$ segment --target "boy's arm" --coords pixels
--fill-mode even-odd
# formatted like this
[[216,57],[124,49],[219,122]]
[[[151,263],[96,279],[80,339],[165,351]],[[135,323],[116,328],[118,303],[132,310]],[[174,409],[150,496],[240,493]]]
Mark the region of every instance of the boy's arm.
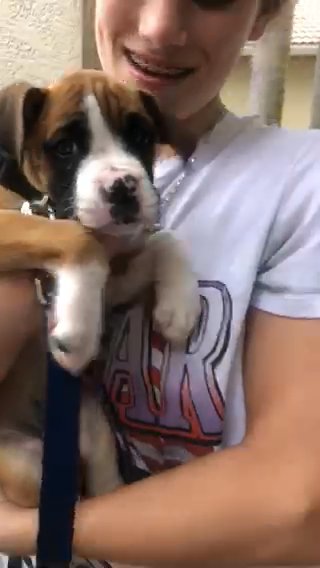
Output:
[[[134,565],[165,566],[262,565],[292,564],[302,565],[320,562],[320,435],[320,322],[316,320],[298,320],[277,317],[254,309],[249,320],[244,362],[245,384],[248,414],[247,433],[241,445],[203,458],[119,490],[104,497],[86,501],[79,505],[75,525],[75,551],[78,555]],[[0,525],[0,549],[26,553],[34,552],[37,524],[36,512],[23,512],[10,508],[5,529]],[[6,523],[0,506],[0,524]]]

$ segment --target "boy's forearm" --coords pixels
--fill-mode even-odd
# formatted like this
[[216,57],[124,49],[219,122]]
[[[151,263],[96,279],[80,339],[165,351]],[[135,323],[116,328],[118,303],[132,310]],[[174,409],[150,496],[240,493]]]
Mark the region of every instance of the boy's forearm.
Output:
[[[81,503],[77,510],[74,541],[75,553],[79,556],[133,565],[154,566],[186,566],[198,567],[225,565],[241,566],[250,565],[302,565],[320,563],[320,548],[319,544],[320,524],[318,513],[313,513],[310,525],[306,514],[302,480],[294,477],[295,469],[288,460],[288,466],[278,465],[271,459],[263,459],[247,448],[237,447],[205,458],[129,486],[124,487],[111,494]],[[28,512],[22,520],[19,513],[19,528],[13,526],[9,551],[16,554],[33,554],[35,549],[37,523],[34,512]]]
[[194,462],[119,490],[114,494],[80,504],[76,521],[75,540],[76,553],[81,556],[104,559],[122,563],[152,566],[209,566],[227,564],[235,566],[266,564],[304,564],[320,561],[320,545],[318,552],[316,536],[307,531],[304,522],[303,499],[295,489],[300,487],[300,480],[293,477],[290,467],[277,470],[272,462],[260,460],[249,449],[238,447]]
[[38,511],[35,509],[27,509],[23,510],[7,505],[3,511],[3,503],[1,503],[0,534],[0,553],[12,556],[30,556],[35,554],[38,526]]

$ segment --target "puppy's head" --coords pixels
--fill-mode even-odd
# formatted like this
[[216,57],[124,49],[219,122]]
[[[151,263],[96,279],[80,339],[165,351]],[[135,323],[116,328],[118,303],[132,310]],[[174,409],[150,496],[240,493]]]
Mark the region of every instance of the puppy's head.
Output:
[[26,84],[10,87],[0,93],[0,117],[5,116],[4,125],[0,124],[0,146],[3,141],[6,150],[14,156],[28,179],[37,189],[50,195],[59,217],[77,216],[84,225],[112,232],[134,232],[137,228],[152,224],[156,218],[158,206],[158,198],[152,183],[152,173],[156,144],[164,142],[165,133],[160,114],[155,103],[150,96],[111,82],[102,71],[82,71],[63,78],[48,89],[36,88]]

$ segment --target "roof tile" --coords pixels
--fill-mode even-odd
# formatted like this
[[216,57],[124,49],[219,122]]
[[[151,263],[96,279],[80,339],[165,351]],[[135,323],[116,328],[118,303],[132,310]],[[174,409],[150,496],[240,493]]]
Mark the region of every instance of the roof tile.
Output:
[[320,43],[320,0],[298,0],[295,11],[292,41],[293,45],[314,45]]

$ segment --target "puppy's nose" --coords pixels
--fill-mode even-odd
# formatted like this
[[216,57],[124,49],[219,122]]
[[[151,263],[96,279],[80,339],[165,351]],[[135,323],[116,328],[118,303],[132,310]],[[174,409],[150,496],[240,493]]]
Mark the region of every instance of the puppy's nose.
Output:
[[104,199],[111,205],[110,212],[111,215],[116,224],[127,224],[134,223],[137,219],[140,208],[136,192],[138,184],[138,180],[132,175],[127,175],[122,178],[117,178],[107,192],[104,190]]

